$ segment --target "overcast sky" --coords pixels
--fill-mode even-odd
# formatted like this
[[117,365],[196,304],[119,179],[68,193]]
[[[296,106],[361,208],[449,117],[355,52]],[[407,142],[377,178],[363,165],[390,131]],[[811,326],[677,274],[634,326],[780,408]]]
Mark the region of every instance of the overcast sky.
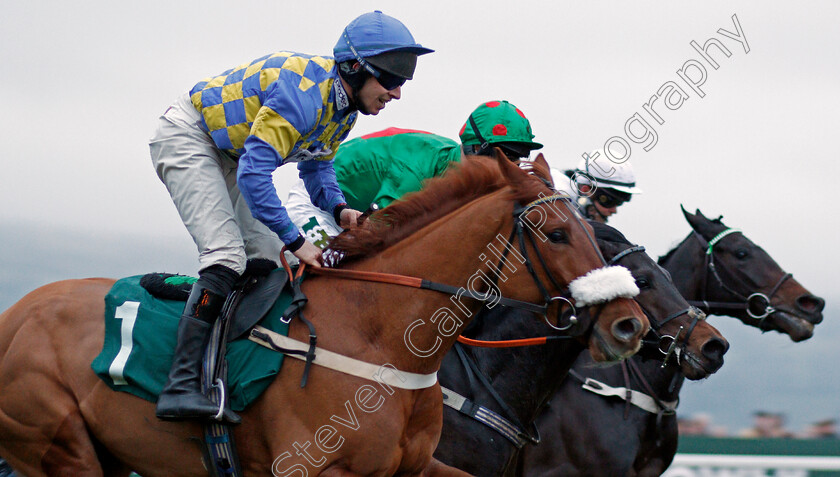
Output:
[[[719,216],[759,244],[810,291],[827,299],[826,319],[810,342],[794,344],[778,334],[762,334],[721,318],[713,321],[733,343],[724,369],[714,377],[683,392],[682,413],[709,412],[733,430],[749,424],[749,412],[757,408],[786,412],[794,428],[824,417],[840,417],[840,373],[835,365],[840,328],[837,316],[840,220],[832,202],[840,174],[836,138],[840,129],[840,2],[822,1],[796,5],[791,2],[581,2],[539,1],[307,2],[255,1],[82,2],[4,2],[0,25],[0,90],[4,92],[0,128],[3,146],[0,197],[0,267],[8,285],[16,272],[15,291],[40,286],[35,270],[53,269],[50,279],[114,274],[114,260],[98,262],[91,250],[105,250],[139,274],[160,263],[145,256],[155,243],[167,248],[171,272],[195,273],[196,251],[151,163],[147,143],[159,116],[174,99],[201,79],[279,49],[329,55],[342,28],[357,15],[377,8],[405,22],[418,42],[437,51],[419,59],[416,76],[403,89],[403,99],[390,103],[378,117],[360,117],[351,137],[394,126],[427,130],[454,138],[472,108],[489,99],[507,99],[527,114],[548,161],[556,168],[572,168],[581,156],[617,135],[627,142],[643,195],[635,197],[611,223],[655,255],[663,254],[689,232],[678,206]],[[636,113],[656,132],[656,143],[637,144],[629,138],[624,125]],[[644,105],[671,81],[688,97],[671,96],[673,111],[660,101],[652,106],[659,122]],[[710,37],[719,40],[732,56],[710,49],[716,70],[689,44],[703,45]],[[295,169],[289,165],[275,176],[282,199]],[[704,66],[706,79],[695,91],[677,71],[697,80],[700,70]],[[735,14],[746,41],[736,41],[718,30],[736,33]],[[77,253],[76,268],[55,265]]]

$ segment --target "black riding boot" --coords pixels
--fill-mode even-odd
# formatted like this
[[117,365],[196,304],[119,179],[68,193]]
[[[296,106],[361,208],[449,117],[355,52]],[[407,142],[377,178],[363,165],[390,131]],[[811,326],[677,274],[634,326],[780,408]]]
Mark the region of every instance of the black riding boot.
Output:
[[[226,298],[203,287],[194,285],[191,292],[180,320],[174,359],[166,384],[157,401],[156,412],[157,417],[164,420],[178,420],[202,418],[211,418],[218,413],[218,407],[202,393],[200,380],[203,355],[208,344],[213,324],[217,318]],[[224,420],[237,425],[241,420],[237,414],[225,409]]]

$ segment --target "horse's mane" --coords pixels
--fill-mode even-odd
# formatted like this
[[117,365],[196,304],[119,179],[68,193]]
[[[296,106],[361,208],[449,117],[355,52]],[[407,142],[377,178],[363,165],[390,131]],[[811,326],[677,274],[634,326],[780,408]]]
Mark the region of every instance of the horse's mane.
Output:
[[[480,197],[499,190],[508,185],[495,159],[478,156],[464,156],[459,163],[453,163],[443,175],[425,181],[422,190],[411,193],[374,214],[361,226],[344,231],[331,241],[326,252],[327,259],[334,264],[368,256],[383,250],[400,241],[423,227]],[[552,193],[537,176],[533,175],[528,178],[534,185],[511,193],[511,201],[527,202],[536,198],[540,192]],[[549,177],[548,171],[536,164],[531,164],[532,170],[542,177]]]
[[[682,247],[685,242],[695,233],[700,234],[706,241],[711,240],[714,236],[708,236],[700,231],[696,230],[692,225],[692,231],[681,241],[664,255],[657,258],[657,263],[661,265],[668,261],[673,254]],[[710,219],[706,218],[714,227],[716,229],[721,229],[726,227],[722,221],[723,216],[722,215],[715,219]]]
[[613,227],[609,226],[609,225],[594,221],[587,221],[593,229],[596,239],[614,243],[632,246],[633,244],[619,231]]
[[691,237],[691,233],[681,241],[664,255],[658,257],[657,262],[660,266],[661,265],[665,264],[676,251],[682,247],[683,243]]

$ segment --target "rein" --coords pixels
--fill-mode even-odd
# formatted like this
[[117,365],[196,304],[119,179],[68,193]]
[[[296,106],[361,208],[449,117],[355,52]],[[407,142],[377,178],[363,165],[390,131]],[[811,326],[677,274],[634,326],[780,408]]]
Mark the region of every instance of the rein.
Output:
[[[339,278],[373,282],[392,284],[420,289],[426,289],[457,296],[466,296],[484,302],[494,300],[490,294],[475,292],[462,288],[410,276],[395,274],[320,267],[308,269],[312,273]],[[548,305],[539,305],[532,303],[499,296],[495,299],[498,303],[506,306],[518,308],[537,313],[545,314]]]
[[456,343],[453,347],[461,363],[466,375],[470,394],[474,394],[479,385],[490,394],[507,417],[494,412],[488,408],[477,404],[474,400],[461,395],[448,388],[442,387],[444,399],[444,404],[471,418],[475,419],[499,433],[511,442],[518,449],[529,443],[536,445],[540,443],[540,435],[535,421],[530,422],[531,432],[524,431],[525,426],[516,415],[515,411],[510,407],[498,393],[476,363],[466,352],[460,344]]
[[[517,220],[508,242],[512,242],[514,235],[518,235],[521,253],[526,260],[526,265],[535,282],[546,300],[545,311],[541,313],[549,326],[558,331],[565,331],[577,324],[578,320],[575,314],[575,307],[568,299],[563,296],[551,297],[537,276],[528,257],[525,245],[523,229],[521,225],[522,215],[531,207],[553,200],[561,199],[572,217],[576,219],[586,235],[601,261],[606,266],[606,262],[594,238],[584,226],[581,218],[569,205],[569,197],[565,194],[556,194],[536,200],[523,208],[515,209],[514,214]],[[508,340],[489,341],[472,339],[459,335],[457,341],[463,344],[476,347],[493,348],[507,348],[540,345],[546,344],[550,341],[571,338],[571,336],[564,336],[550,335],[532,338]],[[567,302],[572,310],[569,320],[569,324],[565,326],[556,326],[548,321],[547,308],[550,303],[559,300]],[[547,276],[556,289],[561,288],[551,274],[530,232],[527,235]],[[497,267],[497,272],[501,270],[503,260]],[[502,261],[506,256],[509,248],[506,248]],[[500,273],[495,273],[493,277],[498,277]]]
[[[554,300],[564,300],[572,306],[571,301],[562,296],[551,297],[532,267],[523,236],[527,235],[547,276],[553,285],[558,288],[557,283],[547,266],[530,232],[524,233],[523,217],[531,208],[544,203],[561,200],[572,215],[583,225],[568,205],[568,196],[561,194],[553,194],[536,200],[522,207],[516,207],[513,212],[514,218],[514,225],[504,253],[500,260],[493,282],[495,284],[510,250],[514,236],[519,236],[520,250],[529,272],[546,301],[543,305],[512,299],[498,295],[494,298],[488,293],[481,293],[450,285],[414,277],[396,274],[319,267],[310,269],[312,273],[340,278],[392,284],[435,291],[458,297],[464,295],[482,302],[493,302],[508,306],[542,314],[548,323],[547,313],[548,307]],[[309,327],[309,342],[307,351],[287,349],[288,354],[298,356],[305,361],[304,371],[301,381],[301,388],[305,387],[311,367],[316,358],[317,335],[313,324],[304,317],[304,309],[307,299],[300,287],[306,265],[302,263],[294,275],[282,252],[281,262],[289,277],[293,293],[292,303],[283,314],[286,324],[296,317]],[[577,317],[572,315],[568,326],[562,329],[567,329],[577,323]],[[594,239],[590,237],[590,241],[594,244]]]
[[[526,267],[545,300],[545,304],[541,305],[500,296],[493,297],[490,293],[481,293],[450,285],[410,276],[386,273],[329,268],[325,267],[310,269],[311,273],[340,278],[392,284],[420,289],[426,289],[459,297],[464,296],[483,302],[493,302],[509,307],[517,308],[543,315],[547,321],[548,306],[554,301],[561,300],[571,305],[571,301],[563,296],[551,296],[534,270],[525,245],[525,235],[531,241],[539,261],[549,280],[556,289],[560,288],[547,266],[530,231],[523,225],[523,217],[531,208],[544,203],[560,200],[571,210],[566,203],[568,197],[561,194],[553,194],[536,200],[526,205],[515,208],[513,214],[515,219],[513,229],[507,245],[494,274],[494,286],[499,276],[515,237],[519,238],[519,250],[525,260]],[[566,330],[578,322],[576,316],[572,315],[568,326],[557,329]]]
[[[784,273],[772,288],[768,295],[757,291],[747,297],[725,284],[719,273],[715,263],[714,246],[728,235],[742,232],[738,229],[728,228],[707,242],[696,230],[694,234],[706,250],[705,257],[705,268],[710,271],[722,289],[741,300],[737,302],[717,302],[705,300],[708,278],[708,273],[703,277],[702,286],[703,300],[688,302],[692,305],[705,308],[710,313],[712,308],[743,310],[751,317],[761,322],[769,316],[777,311],[771,304],[771,300],[786,280],[793,276],[789,273]],[[754,313],[752,305],[763,309],[762,313]]]

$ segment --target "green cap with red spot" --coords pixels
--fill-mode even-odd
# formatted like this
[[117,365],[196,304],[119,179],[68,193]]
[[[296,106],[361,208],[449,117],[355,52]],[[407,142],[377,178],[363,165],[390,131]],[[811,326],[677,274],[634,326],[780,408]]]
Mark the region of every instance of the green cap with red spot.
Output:
[[543,148],[542,144],[533,141],[534,135],[529,121],[517,107],[507,101],[489,101],[476,108],[462,127],[459,135],[463,146],[474,145],[482,146],[503,143],[508,148],[521,152],[526,157],[531,150]]

